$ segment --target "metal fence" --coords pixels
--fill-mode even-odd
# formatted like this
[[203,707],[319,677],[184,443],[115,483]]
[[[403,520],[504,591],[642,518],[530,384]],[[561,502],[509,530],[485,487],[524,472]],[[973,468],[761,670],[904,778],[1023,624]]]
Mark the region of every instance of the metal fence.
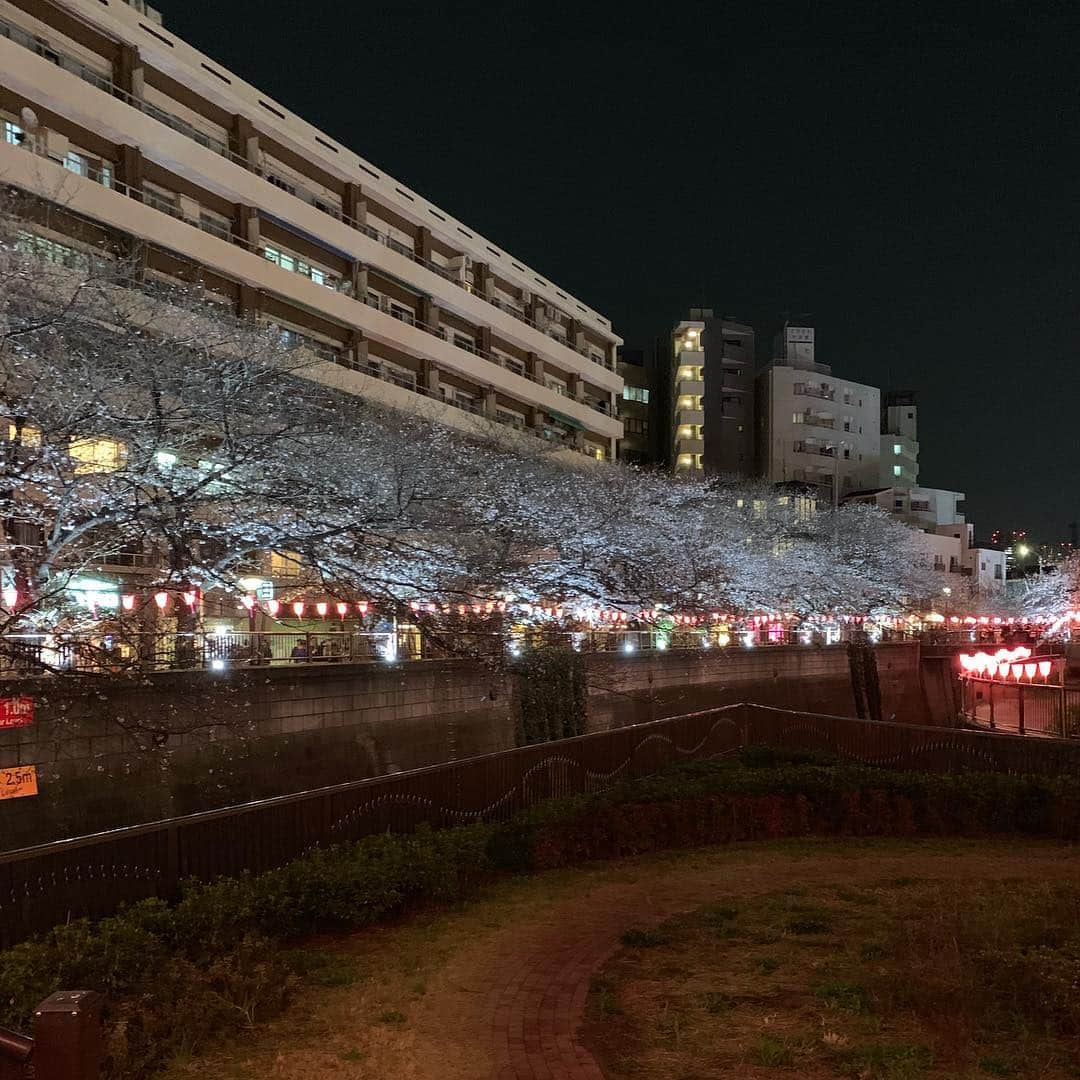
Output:
[[575,632],[538,629],[517,633],[483,632],[450,626],[444,629],[401,625],[397,629],[384,631],[311,630],[248,631],[219,626],[186,633],[143,633],[125,626],[95,634],[13,633],[0,636],[0,673],[24,675],[77,672],[113,673],[176,670],[223,670],[242,666],[347,663],[373,663],[471,656],[517,656],[536,641],[550,642],[555,638],[583,653],[624,653],[751,648],[787,645],[818,647],[870,641],[889,642],[918,640],[917,635],[903,631],[884,631],[875,637],[856,627],[723,629],[706,627],[667,629],[616,628]]
[[961,679],[962,711],[968,720],[982,727],[1010,733],[1072,739],[1080,738],[1080,687],[1051,683],[1006,682],[999,679],[966,676]]
[[407,832],[424,823],[439,827],[503,819],[547,799],[601,790],[620,780],[653,775],[673,762],[731,754],[749,744],[828,749],[850,760],[883,767],[953,772],[970,769],[1018,773],[1073,774],[1080,770],[1080,744],[1016,738],[996,733],[905,725],[816,715],[749,705],[736,705],[384,777],[359,781],[223,809],[0,854],[0,945],[8,945],[79,915],[102,916],[143,897],[174,897],[182,880],[263,871],[282,864],[315,845],[352,841],[383,831]]

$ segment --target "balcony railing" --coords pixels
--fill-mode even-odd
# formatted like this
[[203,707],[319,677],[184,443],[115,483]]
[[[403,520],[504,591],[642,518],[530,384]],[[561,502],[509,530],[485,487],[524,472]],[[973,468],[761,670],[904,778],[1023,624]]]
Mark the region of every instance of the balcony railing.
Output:
[[836,422],[834,418],[827,418],[806,411],[803,415],[803,423],[807,425],[831,430],[836,428]]
[[796,441],[793,446],[794,452],[801,453],[818,455],[831,458],[836,456],[836,448],[834,447],[812,444],[800,441]]
[[[106,93],[117,98],[191,140],[270,182],[272,171],[233,151],[227,143],[207,133],[180,117],[129,93],[69,55],[56,49],[0,18],[0,34],[42,56]],[[610,359],[597,360],[586,348],[577,346],[546,326],[541,325],[510,304],[476,291],[453,271],[421,256],[397,239],[363,222],[355,220],[327,201],[326,195],[307,187],[291,178],[287,189],[279,183],[274,185],[313,207],[373,239],[399,254],[428,269],[473,295],[544,334],[606,370],[614,371],[617,365]]]
[[832,401],[835,400],[835,390],[825,389],[802,383],[796,383],[793,388],[795,394],[814,397],[819,399]]

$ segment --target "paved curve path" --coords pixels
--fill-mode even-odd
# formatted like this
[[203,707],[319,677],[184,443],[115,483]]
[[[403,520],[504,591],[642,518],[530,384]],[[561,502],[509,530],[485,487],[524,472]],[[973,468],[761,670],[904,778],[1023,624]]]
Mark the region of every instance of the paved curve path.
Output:
[[[269,1080],[366,1080],[392,1076],[400,1080],[603,1080],[604,1072],[578,1038],[591,976],[606,962],[627,927],[649,925],[726,896],[750,897],[794,885],[867,885],[904,875],[937,880],[1031,876],[1080,882],[1080,846],[989,842],[934,842],[865,846],[824,841],[791,847],[749,844],[604,864],[511,886],[491,903],[482,898],[451,915],[378,928],[338,942],[336,948],[356,953],[373,978],[337,991],[305,990],[295,1007],[267,1027],[260,1045],[236,1045],[168,1075]],[[388,1007],[400,1008],[407,1022],[395,1025],[373,1022]],[[419,996],[415,989],[418,974],[425,981]]]
[[1080,850],[1039,848],[1027,855],[1020,849],[995,847],[984,854],[975,849],[959,861],[953,854],[900,851],[826,848],[812,859],[745,847],[692,855],[668,864],[651,860],[639,870],[625,863],[626,881],[602,882],[588,889],[556,900],[527,925],[506,924],[451,959],[425,998],[426,1008],[414,1018],[418,1043],[441,1044],[442,1056],[438,1080],[603,1080],[605,1073],[578,1039],[590,978],[619,946],[620,935],[630,926],[647,926],[726,895],[766,892],[794,883],[878,881],[903,874],[937,878],[1014,876],[1029,868],[1042,875],[1080,880]]

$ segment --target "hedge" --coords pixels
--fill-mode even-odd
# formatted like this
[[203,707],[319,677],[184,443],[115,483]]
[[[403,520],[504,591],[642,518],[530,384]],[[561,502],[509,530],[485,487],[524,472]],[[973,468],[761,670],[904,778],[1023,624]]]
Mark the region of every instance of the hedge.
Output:
[[356,844],[316,850],[279,869],[264,874],[186,884],[176,905],[146,900],[96,924],[80,919],[0,953],[0,1026],[25,1027],[36,1003],[58,988],[94,988],[107,993],[108,1076],[120,1080],[146,1076],[175,1053],[191,1051],[281,1009],[302,972],[281,945],[323,931],[361,929],[423,903],[462,899],[498,872],[521,872],[678,846],[799,835],[898,836],[1019,833],[1075,840],[1080,834],[1080,780],[973,773],[946,775],[895,772],[840,764],[822,757],[756,749],[731,760],[692,763],[644,780],[622,783],[602,793],[545,803],[506,823],[371,837]]

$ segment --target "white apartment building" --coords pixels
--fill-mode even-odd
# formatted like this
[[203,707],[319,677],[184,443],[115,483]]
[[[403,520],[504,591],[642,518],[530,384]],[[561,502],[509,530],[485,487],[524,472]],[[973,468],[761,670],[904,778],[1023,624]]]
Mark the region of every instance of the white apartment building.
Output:
[[615,366],[618,338],[607,319],[499,246],[170,33],[144,5],[108,0],[0,0],[0,180],[52,204],[50,212],[28,225],[38,247],[69,263],[118,251],[139,251],[147,283],[197,280],[207,296],[273,324],[320,359],[311,376],[354,394],[425,415],[467,431],[521,432],[597,459],[611,459],[621,430],[613,403],[623,386]]
[[771,483],[800,482],[817,488],[821,497],[837,503],[852,492],[874,488],[878,485],[881,454],[881,431],[880,391],[876,388],[833,376],[830,366],[816,362],[813,327],[785,326],[776,339],[776,357],[756,378],[756,404],[758,471]]

